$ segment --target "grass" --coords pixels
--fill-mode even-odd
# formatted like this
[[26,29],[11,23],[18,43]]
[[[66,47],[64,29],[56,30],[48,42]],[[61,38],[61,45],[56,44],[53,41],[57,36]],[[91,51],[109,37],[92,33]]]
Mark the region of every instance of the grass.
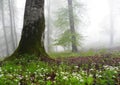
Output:
[[82,66],[76,65],[67,65],[63,63],[59,64],[61,65],[57,65],[53,62],[54,63],[47,63],[40,61],[39,60],[37,57],[33,56],[25,55],[26,56],[21,56],[21,58],[13,60],[14,61],[9,61],[3,62],[0,66],[0,85],[119,85],[120,83],[119,70],[120,72],[120,65],[116,66],[103,65],[99,65],[99,68],[101,69],[97,69],[95,64],[92,64],[91,67],[87,65],[88,64]]
[[83,51],[77,52],[75,53],[70,51],[58,52],[52,52],[48,53],[50,57],[55,58],[62,58],[75,57],[87,57],[90,56],[88,57],[93,56],[107,56],[108,54],[112,57],[120,57],[120,51],[113,51],[109,52],[105,49],[101,49],[95,52],[96,51],[91,49],[87,51]]
[[[87,64],[82,65],[66,64],[61,62],[59,65],[54,62],[52,63],[48,63],[40,61],[36,56],[33,56],[26,55],[22,56],[18,59],[16,59],[12,61],[6,61],[2,63],[0,63],[0,85],[120,85],[120,62],[116,65],[113,64],[112,66],[108,65],[105,65],[93,63],[90,65],[86,63]],[[100,50],[96,52],[92,51],[94,50],[90,50],[88,51],[83,51],[79,53],[64,52],[54,53],[49,53],[49,55],[53,58],[65,58],[82,56],[82,57],[94,56],[99,55],[99,56],[103,55],[107,53],[106,50]],[[114,52],[112,52],[111,57],[118,57],[120,56],[120,52],[118,51]]]
[[51,57],[56,58],[60,58],[73,57],[83,57],[94,56],[103,54],[107,53],[105,49],[102,49],[96,52],[93,50],[91,49],[87,51],[82,51],[78,52],[74,53],[76,52],[67,51],[61,52],[54,52],[48,53]]

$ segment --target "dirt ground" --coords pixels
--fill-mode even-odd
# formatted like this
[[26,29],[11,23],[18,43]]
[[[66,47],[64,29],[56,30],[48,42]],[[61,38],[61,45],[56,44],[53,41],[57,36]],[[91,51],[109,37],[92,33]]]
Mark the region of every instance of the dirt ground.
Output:
[[105,57],[93,56],[90,56],[86,57],[71,57],[67,58],[57,59],[57,61],[61,61],[67,63],[71,65],[71,64],[80,65],[78,66],[85,64],[94,64],[107,65],[120,65],[120,57],[115,58],[109,57]]

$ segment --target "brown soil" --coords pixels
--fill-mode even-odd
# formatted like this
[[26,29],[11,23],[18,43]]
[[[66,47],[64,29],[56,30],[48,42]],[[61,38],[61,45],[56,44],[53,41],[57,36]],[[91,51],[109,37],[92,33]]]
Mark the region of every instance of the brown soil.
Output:
[[109,65],[119,65],[120,63],[120,57],[116,58],[106,57],[92,56],[87,56],[89,57],[73,57],[58,59],[55,60],[58,62],[63,62],[67,63],[71,65],[72,64],[78,65],[89,64],[96,64]]

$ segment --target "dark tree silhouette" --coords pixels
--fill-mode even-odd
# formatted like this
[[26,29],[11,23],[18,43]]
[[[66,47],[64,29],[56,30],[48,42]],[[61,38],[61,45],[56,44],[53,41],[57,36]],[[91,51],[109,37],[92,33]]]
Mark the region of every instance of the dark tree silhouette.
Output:
[[[12,56],[16,56],[26,54],[38,56],[41,58],[39,59],[48,59],[48,56],[45,50],[44,45],[44,34],[45,26],[44,11],[44,0],[26,0],[25,12],[24,17],[24,23],[22,33],[21,39],[18,47],[16,50],[11,57],[12,57]],[[11,58],[10,57],[8,58],[7,59]]]

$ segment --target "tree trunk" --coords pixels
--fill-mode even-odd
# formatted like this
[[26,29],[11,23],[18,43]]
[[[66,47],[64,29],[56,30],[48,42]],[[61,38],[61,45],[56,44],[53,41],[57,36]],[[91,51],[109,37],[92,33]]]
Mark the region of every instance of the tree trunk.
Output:
[[40,59],[48,59],[48,56],[45,50],[44,45],[44,34],[45,26],[44,11],[44,0],[26,0],[26,4],[24,18],[24,23],[22,33],[21,39],[18,47],[15,52],[14,52],[12,56],[21,55],[25,54],[34,55],[40,57]]
[[13,13],[13,9],[12,4],[14,3],[11,3],[11,0],[8,0],[9,9],[10,17],[10,22],[11,34],[12,43],[13,49],[11,50],[15,50],[16,48],[16,44],[17,40],[16,36],[17,37],[15,29],[15,25]]
[[73,34],[72,37],[72,52],[77,52],[78,51],[75,41],[76,43],[76,38],[74,34],[75,34],[74,20],[73,11],[72,0],[68,0],[68,4],[69,14],[69,18],[70,26],[71,34]]
[[50,6],[51,8],[50,4],[50,0],[46,1],[48,2],[47,5],[48,6],[47,9],[48,13],[47,11],[48,14],[47,23],[47,52],[50,52],[50,16],[51,18],[50,13]]
[[112,3],[114,2],[110,1],[110,10],[111,8],[110,13],[110,47],[113,47],[114,41],[114,14],[113,11],[114,13],[113,8],[113,4]]
[[5,41],[6,49],[6,54],[9,55],[9,47],[7,38],[7,34],[5,26],[4,15],[4,4],[3,0],[1,0],[0,7],[1,5],[1,11],[2,9],[1,13],[2,17],[2,23],[4,34]]

